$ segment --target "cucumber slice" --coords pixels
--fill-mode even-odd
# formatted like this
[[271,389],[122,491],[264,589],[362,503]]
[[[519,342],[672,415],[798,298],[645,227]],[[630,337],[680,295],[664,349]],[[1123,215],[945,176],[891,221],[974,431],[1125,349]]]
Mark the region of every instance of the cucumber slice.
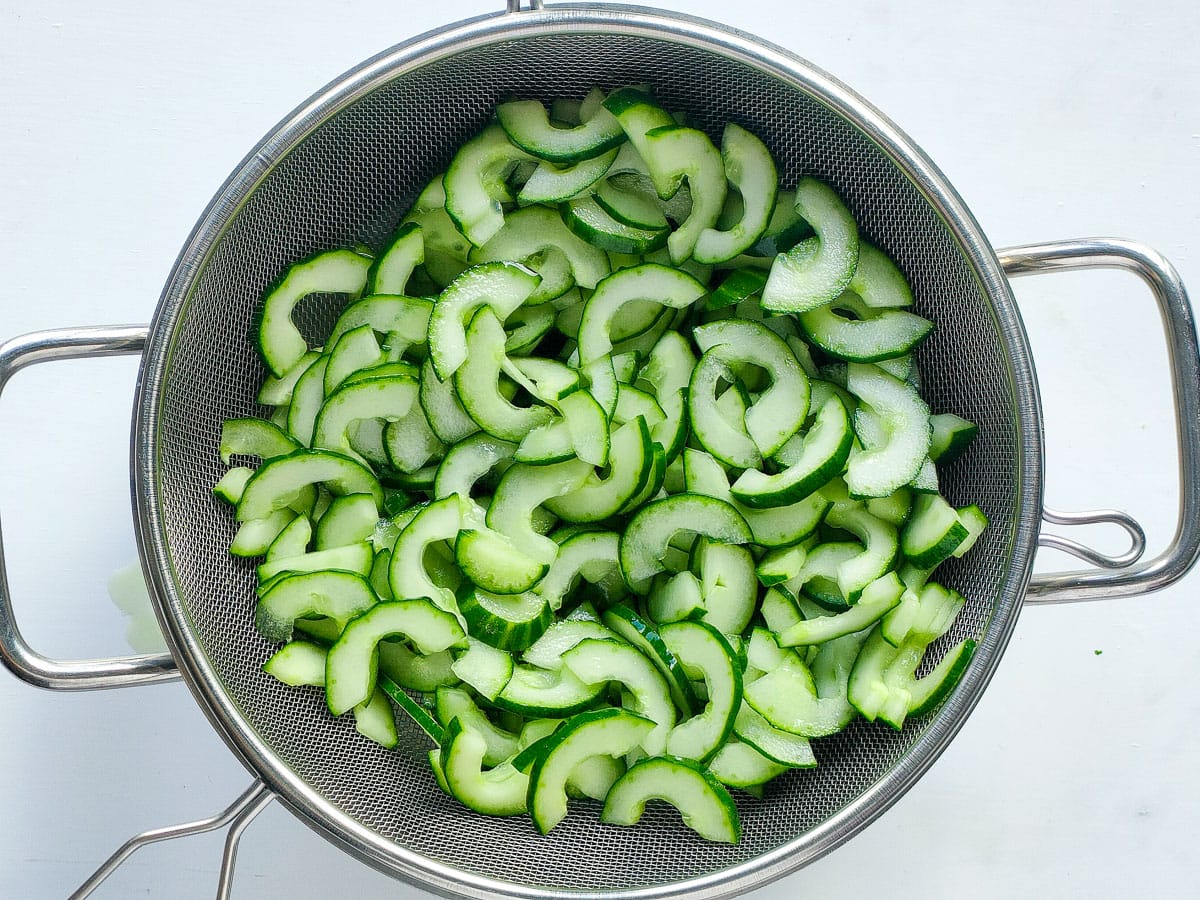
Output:
[[818,644],[869,628],[900,603],[904,588],[896,574],[892,572],[878,579],[867,586],[854,606],[842,613],[803,620],[780,632],[777,636],[777,642],[782,647]]
[[294,622],[303,617],[324,616],[343,623],[375,606],[379,600],[364,577],[354,573],[342,571],[319,571],[285,575],[279,579],[260,598],[255,610],[255,624],[258,631],[269,641],[287,641],[291,639]]
[[[535,160],[533,156],[511,143],[502,127],[493,125],[462,145],[447,169],[443,181],[445,193],[445,210],[460,232],[475,246],[481,246],[503,227],[504,214],[500,198],[507,195],[505,180],[520,162]],[[439,373],[444,379],[450,374],[439,367]]]
[[729,503],[695,494],[685,493],[664,498],[642,507],[630,521],[620,541],[620,560],[627,582],[635,592],[645,593],[650,578],[666,568],[664,561],[668,545],[680,532],[693,532],[723,543],[739,544],[750,543],[753,538],[745,519]]
[[632,645],[618,641],[585,638],[562,654],[562,664],[587,685],[619,683],[630,698],[628,703],[631,711],[655,723],[655,728],[640,741],[641,748],[648,756],[660,755],[668,747],[668,736],[674,733],[676,714],[668,683],[655,665]]
[[339,638],[329,650],[326,666],[326,698],[331,713],[337,716],[370,699],[375,684],[378,661],[376,647],[381,640],[397,636],[412,642],[423,654],[435,653],[451,647],[466,647],[466,636],[455,618],[424,600],[401,600],[378,604],[348,623]]
[[305,340],[291,319],[293,310],[304,297],[317,293],[339,293],[357,297],[365,286],[372,259],[351,250],[332,250],[291,265],[281,279],[269,287],[263,299],[257,332],[258,350],[269,370],[277,377],[281,377],[300,361],[309,349]]
[[595,755],[622,756],[637,747],[654,728],[654,723],[623,710],[610,708],[576,715],[565,724],[549,739],[553,744],[532,766],[527,804],[535,826],[541,834],[547,834],[567,816],[567,806],[566,783],[572,772],[585,759]]
[[455,675],[478,692],[485,700],[494,701],[510,681],[514,673],[514,663],[511,655],[471,636],[467,636],[467,650],[453,663],[452,668]]
[[738,739],[775,763],[790,768],[809,768],[817,766],[817,762],[810,743],[807,739],[775,728],[747,704],[743,703],[735,719],[733,730]]
[[562,167],[546,161],[541,162],[522,188],[517,198],[519,203],[525,205],[537,203],[557,204],[582,194],[602,180],[617,158],[618,150],[614,149],[600,155]]
[[884,252],[865,241],[860,240],[858,262],[848,288],[866,305],[874,309],[891,309],[912,307],[914,301],[911,289],[903,275],[895,264]]
[[434,485],[434,497],[440,499],[456,493],[469,500],[479,481],[495,470],[506,465],[516,450],[516,445],[495,438],[485,433],[478,433],[462,440],[449,449],[439,466]]
[[325,680],[326,648],[307,641],[295,640],[286,644],[274,653],[263,666],[263,671],[289,686],[324,686]]
[[270,406],[284,407],[291,402],[296,383],[307,370],[322,355],[319,351],[313,350],[305,353],[297,363],[281,376],[268,375],[264,380],[256,398],[258,403]]
[[618,604],[601,613],[601,620],[608,628],[637,649],[651,661],[665,678],[676,706],[686,716],[692,714],[699,706],[693,688],[682,666],[654,628],[628,606]]
[[532,519],[535,510],[550,499],[563,496],[580,487],[592,471],[592,467],[580,460],[576,459],[554,465],[532,466],[518,463],[509,467],[501,478],[486,517],[488,526],[505,535],[517,550],[541,564],[548,565],[554,561],[558,551],[557,543],[534,530]]
[[234,455],[257,457],[265,461],[281,456],[285,456],[302,447],[297,441],[276,426],[264,420],[251,418],[239,418],[225,421],[222,425],[219,448],[221,462],[228,465]]
[[546,508],[568,522],[586,523],[602,521],[620,512],[630,500],[645,488],[653,472],[653,454],[650,433],[643,418],[639,417],[617,429],[611,437],[611,464],[606,476],[602,477],[593,470],[586,475],[581,485],[571,492],[545,500]]
[[364,493],[372,496],[378,505],[382,500],[382,489],[369,469],[355,460],[329,452],[301,450],[266,462],[247,483],[237,507],[237,519],[241,522],[262,518],[294,504],[305,491],[318,484],[322,485],[335,495]]
[[455,279],[437,299],[430,314],[428,333],[429,352],[438,376],[443,381],[448,380],[471,355],[467,345],[467,324],[485,307],[490,308],[499,321],[503,321],[533,293],[541,279],[527,268],[516,263],[488,262],[468,269]]
[[747,320],[724,320],[697,327],[692,334],[705,357],[713,355],[731,368],[752,365],[765,369],[769,384],[752,402],[745,414],[745,429],[763,457],[771,457],[800,429],[808,412],[810,391],[809,379],[785,341],[763,324]]
[[688,215],[670,234],[667,244],[672,262],[678,265],[691,257],[701,234],[715,225],[721,213],[727,193],[726,172],[720,154],[706,134],[697,130],[672,124],[654,128],[646,132],[638,149],[647,165],[659,196],[665,199],[677,193],[682,182],[686,177],[691,197],[691,209]]
[[471,635],[501,650],[513,652],[522,650],[530,646],[545,632],[553,617],[545,598],[535,593],[492,594],[472,585],[464,585],[457,594],[458,609]]
[[851,495],[857,497],[884,497],[911,482],[920,470],[928,454],[931,436],[928,407],[914,388],[873,366],[851,363],[847,370],[847,389],[878,416],[886,435],[884,442],[850,454],[845,477]]
[[563,655],[585,639],[608,640],[615,640],[617,635],[598,621],[590,620],[567,619],[555,621],[531,647],[521,656],[526,664],[547,670],[554,671],[561,668]]
[[484,765],[495,766],[515,756],[520,750],[518,735],[507,731],[493,723],[480,708],[467,690],[456,687],[437,687],[435,704],[438,720],[447,728],[452,720],[457,719],[461,722],[463,730],[469,731],[482,737],[485,745],[482,761]]
[[734,802],[720,782],[701,766],[687,761],[660,757],[641,761],[630,768],[613,786],[606,799],[600,818],[606,824],[634,825],[641,819],[646,803],[652,800],[662,800],[672,805],[680,812],[683,823],[706,840],[734,844],[740,839],[740,822]]
[[915,499],[911,516],[901,534],[900,548],[904,555],[913,566],[924,569],[932,569],[954,554],[958,548],[968,537],[968,529],[960,520],[958,513],[940,494],[919,494]]
[[600,280],[610,273],[609,261],[605,252],[572,232],[555,210],[540,206],[531,206],[511,212],[505,219],[504,225],[486,244],[471,253],[474,262],[503,261],[524,262],[539,252],[554,251],[563,255],[568,263],[571,283],[557,293],[543,291],[540,287],[526,302],[532,304],[540,300],[544,301],[560,295],[575,284],[587,289],[594,289]]
[[485,771],[483,767],[488,745],[483,735],[467,728],[460,719],[455,718],[446,726],[439,760],[445,785],[452,796],[469,808],[484,815],[501,816],[517,815],[525,812],[529,778],[509,762],[503,762]]
[[541,159],[562,163],[570,163],[598,156],[614,148],[626,139],[618,121],[603,107],[595,108],[593,116],[573,127],[557,127],[550,122],[548,110],[539,102],[532,100],[517,100],[499,104],[496,109],[497,119],[512,143]]
[[410,346],[424,343],[426,336],[433,304],[430,300],[403,296],[399,290],[390,294],[373,294],[348,305],[340,314],[327,341],[327,346],[334,347],[344,334],[367,325],[371,326],[372,332],[386,336],[386,343],[394,349],[405,350]]
[[424,262],[424,238],[419,224],[414,222],[402,223],[368,271],[367,288],[369,294],[380,294],[403,295],[414,270]]
[[857,362],[874,362],[890,360],[907,355],[933,331],[933,323],[927,319],[901,309],[872,309],[851,292],[845,292],[829,304],[801,313],[798,318],[801,326],[811,343],[835,358]]
[[740,194],[742,213],[738,221],[723,230],[707,228],[698,235],[693,255],[700,263],[722,263],[748,250],[760,238],[767,227],[775,207],[778,184],[776,166],[766,145],[749,131],[733,123],[725,125],[722,139],[721,156],[727,181]]
[[614,217],[592,197],[570,199],[560,207],[560,215],[570,231],[598,249],[612,253],[642,254],[665,246],[671,232],[669,228],[647,229],[628,225]]
[[675,727],[667,738],[666,751],[671,756],[703,762],[723,745],[732,731],[734,719],[742,701],[742,678],[737,656],[721,632],[704,622],[678,622],[661,626],[659,630],[663,642],[680,663],[689,680],[703,680],[706,687],[708,702],[703,710]]
[[753,746],[735,738],[727,742],[718,752],[708,764],[709,772],[722,784],[743,789],[747,789],[761,785],[786,772],[787,767],[769,758]]
[[795,196],[795,208],[798,215],[810,223],[817,237],[806,239],[775,259],[761,297],[762,308],[775,312],[801,313],[829,304],[847,288],[857,266],[859,242],[856,223],[849,211],[832,188],[812,178],[800,179]]
[[500,375],[509,368],[504,346],[504,330],[499,320],[490,309],[481,309],[471,321],[465,344],[470,356],[454,375],[457,396],[468,415],[485,431],[494,437],[519,443],[530,430],[551,421],[555,415],[552,408],[538,404],[522,407],[514,405],[500,390]]
[[595,705],[603,692],[604,684],[590,685],[582,681],[564,666],[554,670],[544,670],[531,666],[518,664],[514,666],[511,677],[492,701],[495,706],[521,715],[561,719],[573,716]]

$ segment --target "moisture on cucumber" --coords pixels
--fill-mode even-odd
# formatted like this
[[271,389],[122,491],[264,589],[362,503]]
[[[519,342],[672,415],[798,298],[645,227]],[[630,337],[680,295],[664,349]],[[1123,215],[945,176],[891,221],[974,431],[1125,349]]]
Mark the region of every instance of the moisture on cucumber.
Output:
[[[936,710],[969,667],[975,638],[954,624],[968,599],[934,577],[940,563],[968,554],[989,523],[976,498],[939,494],[939,470],[961,457],[980,429],[951,410],[929,409],[913,352],[934,330],[899,261],[860,228],[839,184],[781,178],[768,144],[736,122],[710,132],[684,126],[642,85],[555,100],[508,99],[431,177],[384,245],[367,249],[353,236],[282,271],[264,294],[252,339],[263,360],[262,418],[229,419],[213,449],[228,468],[212,495],[229,506],[230,550],[258,573],[252,619],[272,649],[263,669],[291,689],[324,690],[329,713],[345,720],[347,741],[430,742],[431,783],[479,815],[522,815],[548,833],[582,796],[602,802],[601,828],[636,824],[647,801],[674,805],[690,830],[671,840],[738,841],[737,789],[756,791],[786,771],[820,764],[826,738],[860,717],[893,729]],[[326,335],[301,334],[291,315],[309,293],[342,294],[346,303]],[[959,641],[950,651],[928,649],[951,629]]]

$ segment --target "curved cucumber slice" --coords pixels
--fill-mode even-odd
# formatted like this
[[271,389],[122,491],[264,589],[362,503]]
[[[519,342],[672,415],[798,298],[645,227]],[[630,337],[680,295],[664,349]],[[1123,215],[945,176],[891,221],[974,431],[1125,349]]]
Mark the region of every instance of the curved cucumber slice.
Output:
[[660,755],[668,747],[668,737],[673,731],[676,721],[676,713],[667,682],[655,665],[632,645],[614,640],[600,640],[586,637],[562,655],[562,664],[584,682],[590,684],[620,683],[632,699],[631,707],[633,712],[655,723],[655,728],[643,738],[640,745],[648,756]]
[[857,266],[859,241],[855,219],[832,188],[812,178],[802,178],[797,187],[795,198],[795,211],[811,224],[817,236],[805,240],[775,259],[761,297],[762,308],[772,311],[801,313],[830,303],[846,289]]
[[474,811],[487,815],[502,816],[517,815],[526,811],[526,796],[528,792],[528,776],[515,768],[511,762],[503,762],[485,771],[484,767],[488,746],[484,736],[466,727],[460,719],[454,717],[446,727],[441,748],[440,763],[444,780],[452,796]]
[[[605,252],[572,232],[555,210],[540,206],[531,206],[511,212],[505,219],[504,226],[484,245],[472,253],[472,259],[480,262],[495,261],[525,261],[535,254],[549,250],[563,253],[570,268],[571,281],[564,290],[575,284],[587,289],[594,289],[600,280],[610,273],[609,260]],[[553,299],[553,296],[541,296],[543,300]]]
[[614,351],[613,338],[615,325],[630,305],[648,300],[673,309],[684,309],[706,294],[703,285],[693,277],[679,270],[653,263],[646,263],[614,272],[600,282],[592,296],[586,302],[580,324],[578,341],[580,362],[585,365],[608,356]]
[[316,420],[312,442],[313,448],[334,451],[348,457],[362,459],[351,447],[352,425],[366,419],[381,419],[391,422],[403,420],[413,408],[420,410],[416,403],[418,395],[418,382],[409,376],[372,378],[345,384],[326,399]]
[[720,783],[733,787],[747,789],[763,784],[784,773],[787,768],[762,753],[752,745],[733,738],[724,745],[708,764],[709,771]]
[[[493,594],[516,595],[529,590],[547,573],[548,566],[532,559],[515,549],[509,539],[494,531],[482,527],[461,530],[455,542],[455,557],[460,568],[469,580],[484,591]],[[459,600],[461,610],[462,595]]]
[[762,235],[770,222],[775,205],[778,185],[776,166],[766,145],[748,130],[730,122],[725,128],[722,139],[721,156],[727,180],[737,190],[742,202],[742,214],[739,220],[726,230],[707,228],[699,234],[693,254],[697,261],[703,263],[720,263],[731,259],[748,250]]
[[562,168],[548,162],[541,162],[518,194],[518,202],[522,204],[545,203],[556,204],[582,194],[602,179],[616,159],[619,151],[614,149],[603,154]]
[[352,494],[370,494],[378,504],[382,502],[382,488],[369,469],[357,461],[337,454],[321,451],[300,450],[266,462],[247,483],[237,508],[237,519],[242,522],[262,518],[292,505],[304,491],[319,483],[335,495]]
[[544,597],[531,592],[501,595],[491,594],[471,585],[464,585],[459,591],[457,597],[458,608],[472,636],[498,649],[512,652],[530,647],[545,631],[554,617]]
[[653,471],[653,454],[649,429],[641,417],[617,429],[611,439],[611,464],[607,477],[602,477],[594,471],[589,472],[580,486],[571,492],[546,501],[546,508],[564,520],[577,523],[599,522],[616,514],[645,487]]
[[295,620],[303,617],[322,616],[343,622],[370,609],[378,602],[378,598],[362,575],[343,571],[320,571],[282,576],[260,599],[255,610],[255,624],[260,633],[269,641],[290,641]]
[[233,455],[255,456],[265,461],[277,457],[286,455],[302,447],[297,441],[275,425],[265,420],[254,418],[239,418],[224,421],[222,425],[219,447],[220,460],[228,466]]
[[389,583],[394,597],[409,599],[428,599],[444,610],[453,611],[457,609],[453,591],[434,582],[426,566],[426,551],[437,542],[455,540],[463,527],[464,507],[469,502],[456,495],[452,495],[425,505],[404,528],[396,540],[389,565]]
[[444,381],[450,378],[468,358],[466,327],[478,311],[485,307],[489,307],[502,322],[523,303],[538,286],[540,279],[535,273],[517,263],[489,262],[467,269],[447,287],[437,299],[430,314],[428,330],[429,351],[438,377]]
[[659,196],[665,199],[674,195],[686,177],[691,197],[691,209],[686,219],[671,232],[667,242],[671,260],[677,265],[690,258],[701,233],[715,225],[724,206],[727,190],[726,175],[720,154],[707,136],[701,131],[672,124],[655,128],[645,133],[639,150],[647,165]]
[[520,749],[518,736],[494,724],[479,707],[468,691],[458,687],[441,686],[437,688],[435,704],[438,719],[444,727],[448,727],[451,721],[457,718],[461,721],[463,729],[479,735],[485,740],[485,751],[482,758],[483,765],[495,766],[515,756]]
[[499,440],[485,433],[478,433],[462,440],[449,449],[439,466],[434,486],[434,496],[440,499],[456,493],[465,498],[470,498],[478,482],[491,472],[507,463],[511,458],[516,448],[514,444]]
[[808,377],[785,341],[763,324],[749,320],[730,319],[710,323],[696,328],[692,334],[705,357],[712,354],[730,367],[756,365],[766,370],[769,386],[754,399],[745,414],[745,428],[762,455],[769,458],[800,429],[808,412],[810,389]]
[[[508,195],[504,180],[520,162],[535,158],[510,142],[501,126],[491,125],[477,136],[463,144],[447,169],[443,181],[445,192],[445,210],[463,235],[475,246],[482,246],[504,225],[504,215],[500,198]],[[448,372],[439,371],[443,378],[448,377]]]
[[498,121],[512,142],[537,157],[555,162],[568,163],[595,157],[614,148],[624,140],[625,136],[618,121],[603,107],[596,108],[591,118],[574,127],[557,127],[550,122],[548,110],[537,100],[518,100],[497,105],[496,112]]
[[663,641],[679,661],[690,680],[703,680],[707,688],[708,702],[703,710],[674,728],[667,739],[666,750],[672,756],[703,762],[724,744],[732,730],[735,716],[742,703],[742,680],[740,668],[736,655],[725,638],[716,628],[702,622],[679,622],[662,626],[659,631]]
[[389,346],[393,348],[424,343],[433,305],[431,300],[402,296],[397,293],[390,295],[379,293],[364,297],[347,306],[340,315],[326,343],[332,348],[345,333],[369,324],[373,331],[387,336]]
[[808,739],[776,729],[747,704],[743,703],[734,721],[734,732],[739,740],[752,747],[764,756],[776,763],[791,768],[808,768],[817,766],[817,762]]
[[633,516],[620,540],[621,564],[628,584],[636,591],[645,593],[650,578],[667,567],[663,561],[670,542],[681,532],[695,532],[718,542],[736,544],[751,543],[753,536],[743,517],[729,503],[696,494],[684,493],[670,496],[646,505]]
[[634,825],[640,820],[648,801],[657,799],[669,803],[679,811],[685,825],[707,840],[733,844],[740,839],[740,822],[734,802],[720,782],[699,765],[688,761],[660,757],[641,761],[633,766],[614,784],[607,797],[600,818],[607,824]]
[[257,335],[258,347],[263,360],[274,375],[279,378],[300,361],[309,348],[292,320],[292,311],[305,296],[314,293],[344,293],[354,297],[362,293],[372,260],[352,250],[332,250],[291,265],[280,280],[271,286],[264,297]]
[[577,715],[567,722],[549,739],[552,743],[546,752],[534,764],[531,771],[527,804],[535,826],[543,834],[547,834],[568,815],[566,784],[571,774],[583,760],[594,755],[623,756],[638,746],[655,727],[653,722],[620,709],[610,708]]
[[579,488],[592,471],[592,467],[580,460],[575,459],[566,462],[544,466],[514,464],[507,469],[497,488],[487,514],[487,525],[505,535],[519,551],[541,564],[549,565],[557,555],[558,544],[534,530],[532,519],[535,510],[549,499],[561,496]]
[[851,363],[847,369],[847,389],[878,416],[886,435],[885,442],[850,455],[845,478],[851,497],[876,497],[887,496],[912,481],[927,458],[931,439],[930,417],[928,407],[915,388],[872,365]]
[[278,680],[290,686],[325,686],[325,677],[326,649],[308,641],[296,640],[286,644],[272,655],[263,666],[263,670]]
[[890,573],[866,586],[855,605],[841,613],[802,620],[778,634],[777,639],[781,647],[818,644],[868,628],[900,603],[904,589],[895,573]]
[[616,634],[597,621],[570,619],[555,621],[547,630],[523,655],[523,661],[529,665],[552,671],[560,669],[563,663],[562,656],[585,639],[608,640],[616,640]]
[[456,646],[465,646],[465,634],[455,618],[424,600],[401,600],[380,603],[347,624],[338,640],[329,650],[326,667],[326,693],[329,709],[335,717],[368,700],[374,688],[377,669],[376,646],[380,641],[393,636],[400,636],[413,643],[421,653],[431,654]]
[[555,414],[549,406],[537,405],[521,407],[515,405],[500,391],[500,377],[509,364],[504,347],[505,335],[501,323],[490,309],[480,309],[471,322],[464,345],[469,356],[454,375],[456,392],[466,412],[482,429],[495,437],[519,443],[529,431],[552,420]]
[[552,718],[566,718],[581,712],[594,704],[603,692],[604,684],[590,685],[582,681],[564,667],[553,670],[546,670],[519,664],[513,667],[512,675],[501,691],[491,700],[495,706],[521,715]]
[[424,262],[424,239],[419,223],[405,222],[399,227],[368,272],[368,291],[372,294],[382,294],[403,295],[414,270]]
[[[799,314],[799,322],[810,341],[830,355],[843,360],[858,362],[878,362],[905,356],[927,337],[934,327],[930,320],[901,309],[874,309],[859,301],[853,293],[845,293],[831,303]],[[852,315],[840,314],[843,309]]]
[[638,650],[656,666],[665,678],[676,706],[685,715],[691,715],[699,705],[687,675],[682,666],[654,628],[628,606],[618,604],[601,613],[602,623]]
[[884,252],[865,241],[860,240],[858,261],[854,275],[849,284],[849,290],[859,297],[866,306],[876,309],[906,308],[912,306],[914,301],[911,289],[903,275],[895,264]]
[[812,426],[802,437],[796,438],[798,445],[791,463],[780,472],[771,475],[752,469],[743,472],[730,488],[735,498],[748,506],[760,509],[795,503],[810,495],[832,479],[841,471],[850,455],[854,437],[845,405],[832,393],[820,408]]

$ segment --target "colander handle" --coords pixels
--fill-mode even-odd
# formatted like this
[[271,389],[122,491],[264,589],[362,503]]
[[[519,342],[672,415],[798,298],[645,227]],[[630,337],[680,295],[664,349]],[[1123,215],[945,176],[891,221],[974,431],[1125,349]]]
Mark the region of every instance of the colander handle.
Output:
[[1057,525],[1107,521],[1124,527],[1133,539],[1131,551],[1112,558],[1056,535],[1040,535],[1038,544],[1064,550],[1106,569],[1043,574],[1033,577],[1025,601],[1032,604],[1073,602],[1133,595],[1161,589],[1177,581],[1192,567],[1200,553],[1200,424],[1200,356],[1195,323],[1185,287],[1173,265],[1157,251],[1140,243],[1116,238],[1096,238],[1012,247],[998,251],[999,260],[1009,277],[1075,269],[1118,269],[1138,274],[1157,300],[1166,337],[1175,407],[1180,480],[1179,511],[1175,533],[1169,546],[1153,560],[1138,563],[1145,540],[1140,525],[1127,514],[1112,510],[1067,514],[1045,509],[1042,518]]
[[[86,690],[165,681],[179,677],[174,659],[168,654],[146,655],[64,662],[43,656],[31,648],[20,633],[15,619],[7,577],[2,540],[0,536],[0,658],[15,675],[36,686],[56,690]],[[142,352],[148,332],[147,326],[113,326],[49,330],[20,336],[0,345],[0,393],[13,375],[29,365],[59,360],[137,354]]]

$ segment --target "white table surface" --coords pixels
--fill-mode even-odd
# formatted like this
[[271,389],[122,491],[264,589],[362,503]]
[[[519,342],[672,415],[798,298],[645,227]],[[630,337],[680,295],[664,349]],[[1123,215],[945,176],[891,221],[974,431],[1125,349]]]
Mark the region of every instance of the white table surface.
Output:
[[[211,195],[245,152],[294,105],[341,72],[392,43],[453,20],[492,11],[500,0],[218,2],[4,3],[0,17],[0,337],[50,327],[147,321],[180,245]],[[1200,862],[1194,823],[1200,813],[1197,583],[1195,574],[1160,594],[1098,604],[1025,610],[997,675],[967,725],[927,776],[886,815],[834,854],[754,896],[858,897],[875,890],[899,897],[1193,896]],[[1161,249],[1200,287],[1200,8],[1191,0],[1166,2],[862,3],[667,1],[659,5],[728,21],[806,56],[868,97],[920,143],[963,195],[995,245],[1108,233],[1141,239]],[[49,694],[0,673],[0,897],[64,897],[124,838],[141,829],[209,815],[250,782],[181,684],[86,694]],[[122,619],[102,589],[108,574],[135,559],[127,484],[128,415],[136,363],[126,359],[37,367],[15,377],[0,404],[0,499],[11,586],[24,632],[39,648],[65,657],[125,653]],[[1047,498],[1059,508],[1124,507],[1145,522],[1153,552],[1170,540],[1177,489],[1164,346],[1149,297],[1129,276],[1072,275],[1018,282],[1017,292],[1036,353],[1047,421]],[[363,866],[272,805],[245,833],[236,881],[237,897],[426,897],[424,893]],[[97,896],[202,898],[214,890],[221,838],[210,836],[141,851]]]

